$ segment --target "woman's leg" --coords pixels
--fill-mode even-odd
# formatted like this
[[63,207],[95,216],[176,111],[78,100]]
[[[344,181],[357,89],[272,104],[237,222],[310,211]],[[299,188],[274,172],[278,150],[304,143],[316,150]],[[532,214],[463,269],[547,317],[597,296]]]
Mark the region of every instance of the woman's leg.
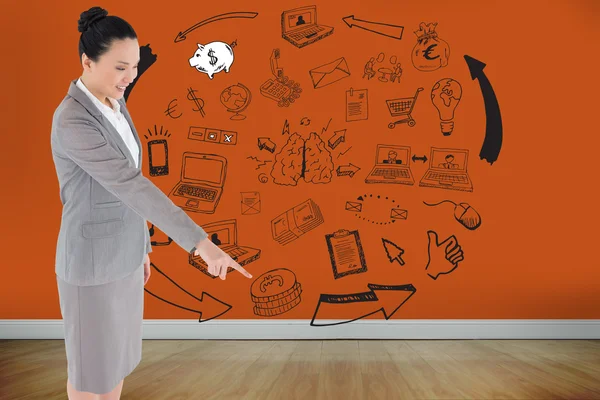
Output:
[[98,395],[97,399],[100,400],[119,400],[120,398],[123,385],[123,380],[121,380],[121,381],[111,392],[104,394]]
[[96,400],[98,399],[98,395],[93,393],[87,392],[81,392],[76,390],[71,384],[69,380],[67,380],[67,389],[68,399],[71,400]]

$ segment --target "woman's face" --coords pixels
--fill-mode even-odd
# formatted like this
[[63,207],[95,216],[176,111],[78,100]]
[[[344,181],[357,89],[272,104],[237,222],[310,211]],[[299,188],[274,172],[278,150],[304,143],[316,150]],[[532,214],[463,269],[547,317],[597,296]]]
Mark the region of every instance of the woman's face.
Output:
[[84,82],[90,91],[94,90],[94,95],[103,100],[107,96],[118,100],[124,95],[125,89],[134,80],[137,75],[137,70],[140,57],[139,45],[137,39],[114,40],[108,51],[98,58],[98,62],[94,62],[83,54],[84,73],[85,75]]

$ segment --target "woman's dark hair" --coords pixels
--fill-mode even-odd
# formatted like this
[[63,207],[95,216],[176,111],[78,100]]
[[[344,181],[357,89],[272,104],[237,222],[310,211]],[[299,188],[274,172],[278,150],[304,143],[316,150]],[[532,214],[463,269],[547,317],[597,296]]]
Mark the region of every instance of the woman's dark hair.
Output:
[[79,42],[79,60],[84,52],[90,59],[97,62],[99,57],[107,51],[114,40],[131,39],[137,39],[137,36],[132,26],[127,22],[121,18],[116,16],[108,16],[108,12],[104,9],[100,7],[93,7],[88,10],[81,13],[78,22],[78,30],[81,34]]

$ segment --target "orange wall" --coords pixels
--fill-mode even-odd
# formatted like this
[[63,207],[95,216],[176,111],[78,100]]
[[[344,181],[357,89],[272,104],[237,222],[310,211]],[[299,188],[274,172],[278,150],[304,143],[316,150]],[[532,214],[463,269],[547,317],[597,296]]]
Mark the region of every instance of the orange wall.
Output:
[[[60,318],[53,259],[62,211],[49,140],[52,114],[81,70],[77,51],[79,13],[95,4],[129,21],[138,33],[140,46],[149,44],[158,61],[141,76],[127,102],[143,145],[143,173],[167,195],[178,181],[185,151],[223,155],[228,161],[225,189],[214,214],[188,212],[199,225],[227,219],[236,219],[239,244],[262,250],[259,258],[245,267],[255,276],[251,280],[234,271],[225,281],[210,278],[188,264],[188,255],[177,244],[154,246],[150,261],[188,292],[200,297],[204,291],[233,307],[219,318],[261,318],[312,319],[321,293],[340,294],[369,291],[367,285],[413,285],[418,290],[391,318],[511,318],[599,318],[600,288],[597,193],[599,84],[597,79],[600,5],[593,1],[426,1],[317,2],[319,23],[334,27],[333,35],[300,49],[281,38],[281,11],[310,4],[289,1],[256,5],[234,0],[226,2],[102,2],[63,1],[60,10],[43,2],[12,2],[2,16],[3,77],[4,162],[2,206],[2,278],[0,282],[0,319]],[[305,138],[314,131],[326,141],[337,131],[346,129],[346,141],[330,151],[335,168],[350,163],[361,168],[353,177],[334,174],[329,184],[300,182],[295,186],[274,185],[267,165],[257,169],[257,162],[247,157],[273,161],[276,155],[257,147],[257,137],[269,137],[280,151],[289,136],[281,131],[286,119],[290,130]],[[418,186],[429,162],[410,162],[415,185],[365,184],[365,179],[375,163],[376,144],[409,145],[413,155],[430,157],[430,147],[467,149],[472,193]],[[287,312],[268,317],[254,315],[250,289],[255,278],[278,267],[292,270],[301,286],[300,304]],[[504,137],[501,153],[493,166],[478,157],[487,125],[479,82],[471,79],[464,54],[487,63],[484,71],[500,103]],[[334,279],[325,236],[339,229],[359,231],[368,271]],[[271,236],[271,219],[310,198],[320,207],[324,222],[285,246]],[[410,62],[419,22],[437,22],[437,33],[451,46],[448,66],[429,72],[418,71]],[[274,47],[281,49],[280,67],[304,89],[295,103],[284,109],[260,94],[259,86],[271,77],[268,60]],[[220,72],[212,79],[188,66],[197,43],[237,41],[230,73]],[[436,231],[441,241],[454,234],[465,256],[455,270],[434,280],[427,276],[428,230]],[[362,195],[394,198],[398,207],[409,211],[407,219],[384,225],[372,223],[345,210],[345,204]],[[449,76],[461,84],[463,93],[454,118],[455,127],[451,137],[441,135],[440,120],[429,96],[435,82]],[[381,52],[399,59],[404,70],[400,84],[363,78],[364,63]],[[393,291],[377,291],[382,303],[364,303],[322,308],[319,318],[352,318],[400,303]],[[147,143],[155,127],[168,131],[169,175],[150,177]],[[154,269],[146,289],[172,302],[209,313],[208,302],[200,303],[173,285]],[[243,121],[233,121],[218,97],[224,88],[239,82],[251,89],[252,97]],[[313,89],[309,70],[342,57],[346,59],[351,75],[323,88]],[[423,87],[412,114],[418,124],[386,127],[393,120],[384,100],[413,96],[417,87]],[[190,125],[237,131],[238,144],[230,146],[187,139]],[[422,203],[446,200],[469,203],[482,217],[481,227],[470,231],[456,221],[450,203],[430,208]],[[193,319],[199,316],[145,294],[145,318]],[[353,14],[355,18],[404,26],[401,41],[346,25],[341,18]],[[368,120],[346,122],[345,92],[351,88],[368,90]],[[176,34],[209,17],[231,11],[256,11],[257,18],[221,20],[192,31],[184,42],[174,43]],[[360,216],[372,220],[389,220],[390,206],[382,200],[366,199]],[[242,216],[241,192],[260,192],[261,212]],[[404,265],[388,261],[381,238],[391,241],[403,249]],[[185,95],[191,86],[205,101],[205,116],[195,113]],[[176,98],[181,118],[171,119],[164,112],[171,100]],[[165,234],[158,229],[152,240],[166,240]],[[266,184],[257,179],[263,171],[270,178]],[[308,126],[299,123],[304,116],[311,120]]]

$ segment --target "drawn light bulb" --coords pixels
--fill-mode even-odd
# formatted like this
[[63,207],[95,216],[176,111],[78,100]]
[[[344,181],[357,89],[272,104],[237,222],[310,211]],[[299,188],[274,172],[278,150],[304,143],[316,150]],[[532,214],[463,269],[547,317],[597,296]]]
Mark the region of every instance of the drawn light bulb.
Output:
[[459,103],[462,95],[462,88],[458,81],[449,78],[444,78],[436,82],[431,91],[431,98],[433,105],[437,108],[441,122],[441,129],[443,136],[450,136],[454,127],[454,123],[453,119],[455,110]]

